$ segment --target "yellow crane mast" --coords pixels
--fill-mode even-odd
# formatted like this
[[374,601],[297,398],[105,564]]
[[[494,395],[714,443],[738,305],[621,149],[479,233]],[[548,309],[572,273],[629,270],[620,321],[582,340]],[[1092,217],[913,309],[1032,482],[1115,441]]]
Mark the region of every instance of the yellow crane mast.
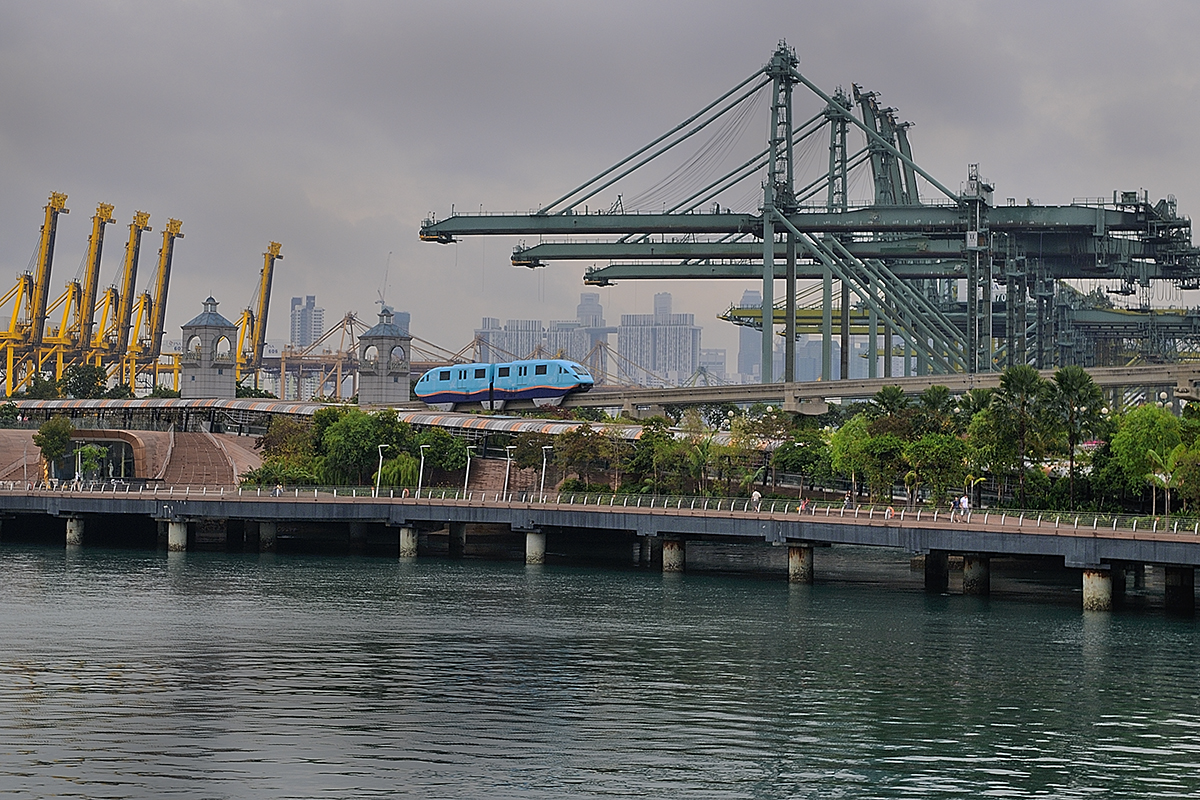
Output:
[[121,381],[134,390],[139,369],[157,362],[160,355],[165,323],[165,314],[175,239],[184,238],[181,228],[182,221],[171,218],[162,232],[162,241],[154,279],[154,291],[141,294],[132,315],[131,333],[127,350],[123,355]]
[[[276,260],[283,260],[280,243],[271,241],[264,255],[264,264],[260,274],[260,281],[256,291],[257,301],[257,311],[249,307],[243,310],[239,323],[236,379],[240,382],[242,375],[249,372],[254,374],[254,388],[258,388],[258,371],[261,365],[265,339],[274,266]],[[254,305],[253,297],[250,306]]]
[[114,206],[100,202],[92,219],[92,232],[89,239],[85,276],[79,309],[78,324],[76,333],[80,355],[86,358],[93,345],[95,329],[95,313],[105,226],[115,222],[112,214]]
[[146,212],[136,211],[130,226],[130,235],[127,243],[122,274],[122,284],[118,296],[118,304],[115,318],[113,322],[115,340],[111,340],[111,354],[120,358],[127,352],[130,339],[134,294],[141,238],[143,232],[152,230],[148,224],[150,215]]
[[50,199],[45,209],[45,219],[41,232],[30,309],[30,320],[29,343],[35,348],[40,346],[43,338],[47,309],[47,302],[58,216],[69,212],[65,205],[68,195],[56,192],[51,194]]

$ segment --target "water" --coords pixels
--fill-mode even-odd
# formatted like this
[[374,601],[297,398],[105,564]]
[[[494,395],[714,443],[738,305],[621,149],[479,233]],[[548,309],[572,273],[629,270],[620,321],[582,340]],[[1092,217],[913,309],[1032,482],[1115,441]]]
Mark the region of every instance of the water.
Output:
[[927,597],[895,555],[869,551],[817,551],[818,586],[798,587],[774,580],[428,560],[406,565],[383,559],[182,555],[8,546],[0,553],[0,794],[25,797],[339,798],[386,797],[472,798],[649,797],[743,798],[1194,797],[1200,790],[1200,682],[1196,624],[1151,612],[1084,615],[1066,587],[1059,602],[1017,595],[1003,598]]

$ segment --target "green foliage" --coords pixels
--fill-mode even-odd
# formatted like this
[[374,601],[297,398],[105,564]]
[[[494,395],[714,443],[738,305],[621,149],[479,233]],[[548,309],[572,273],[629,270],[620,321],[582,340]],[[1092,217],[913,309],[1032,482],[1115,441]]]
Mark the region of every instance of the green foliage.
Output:
[[547,461],[553,461],[553,448],[555,441],[555,437],[548,434],[536,433],[518,433],[511,442],[514,447],[512,458],[515,465],[521,469],[534,468],[541,468],[543,460],[543,447],[547,446],[551,447],[552,451],[546,451]]
[[58,382],[45,377],[39,373],[34,373],[24,393],[24,397],[31,399],[57,399],[59,396],[59,387]]
[[323,431],[320,444],[324,455],[319,471],[324,482],[332,484],[364,485],[375,472],[379,455],[376,423],[370,415],[355,408],[341,414],[339,418]]
[[395,457],[384,461],[383,468],[380,477],[381,486],[416,488],[419,476],[419,460],[408,452],[401,452]]
[[0,404],[0,425],[7,426],[14,424],[19,416],[19,410],[13,401],[9,401],[4,403]]
[[831,476],[831,449],[823,431],[811,428],[804,428],[794,432],[789,440],[777,447],[771,458],[776,469],[786,472],[803,475],[811,479],[817,479]]
[[44,462],[48,465],[55,463],[69,451],[71,437],[76,429],[68,418],[61,416],[54,416],[44,423],[33,436],[33,443],[39,447]]
[[126,384],[117,384],[104,392],[102,396],[105,399],[132,399],[136,397],[134,393]]
[[78,399],[96,399],[104,396],[107,382],[107,372],[103,367],[87,364],[73,364],[65,368],[61,378],[58,383],[58,388],[61,395]]
[[453,436],[443,428],[434,427],[425,431],[418,436],[418,447],[426,444],[425,454],[426,466],[450,470],[462,469],[466,463],[467,454],[465,442],[461,439]]
[[277,396],[269,391],[239,384],[235,389],[235,396],[238,398],[254,398],[277,399]]
[[1127,413],[1111,443],[1112,455],[1120,467],[1123,488],[1140,495],[1147,486],[1145,476],[1152,471],[1153,464],[1148,453],[1153,450],[1158,453],[1168,452],[1180,443],[1179,422],[1168,410],[1152,405],[1142,405]]
[[109,449],[98,445],[90,443],[77,447],[75,451],[81,474],[76,477],[86,477],[93,476],[100,468]]
[[936,505],[945,495],[949,488],[961,485],[965,478],[968,449],[966,442],[958,436],[947,433],[927,433],[919,439],[905,445],[903,456],[905,463],[911,468],[912,480],[904,481],[914,494],[921,485],[928,486],[931,502]]
[[180,398],[181,394],[179,390],[176,390],[166,386],[160,385],[156,385],[151,391],[148,397],[152,398],[169,399],[175,399]]
[[865,451],[864,445],[869,436],[867,428],[868,424],[866,416],[860,414],[850,419],[832,434],[830,442],[831,465],[834,471],[850,479],[853,484],[857,484],[857,478],[864,474],[868,457]]
[[864,457],[863,470],[868,482],[872,497],[878,500],[886,501],[890,499],[892,488],[900,476],[904,463],[905,440],[894,434],[887,433],[875,436],[870,436],[863,442],[862,451]]

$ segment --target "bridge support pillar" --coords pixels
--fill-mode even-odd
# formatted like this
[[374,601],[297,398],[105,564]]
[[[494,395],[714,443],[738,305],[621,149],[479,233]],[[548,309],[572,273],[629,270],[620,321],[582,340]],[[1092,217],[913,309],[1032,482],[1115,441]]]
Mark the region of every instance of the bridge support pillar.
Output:
[[259,552],[264,553],[275,552],[277,544],[277,522],[259,522]]
[[525,535],[525,563],[528,565],[540,565],[545,563],[546,537],[545,533],[540,531],[528,531]]
[[986,596],[990,594],[990,558],[984,555],[974,554],[964,554],[963,565],[963,591],[964,595]]
[[81,547],[83,543],[84,521],[82,517],[68,517],[66,521],[66,547]]
[[182,552],[187,550],[187,541],[188,529],[187,522],[172,520],[168,522],[168,550],[171,552]]
[[399,558],[403,560],[412,560],[417,558],[418,552],[418,534],[416,529],[411,527],[401,527],[399,530]]
[[930,551],[925,558],[924,583],[926,592],[939,593],[945,593],[948,588],[949,571],[948,554],[944,551]]
[[449,533],[448,552],[450,558],[460,559],[464,557],[467,539],[466,532],[466,524],[459,522],[451,522],[448,526]]
[[1165,592],[1164,601],[1166,610],[1172,614],[1194,615],[1196,609],[1195,594],[1195,569],[1190,566],[1166,566],[1165,571],[1164,582]]
[[1136,564],[1131,567],[1133,575],[1133,589],[1145,589],[1145,580],[1146,566],[1143,564]]
[[788,580],[792,583],[802,583],[809,584],[813,583],[814,577],[813,560],[814,550],[811,545],[788,545]]
[[650,567],[653,562],[653,539],[649,536],[639,536],[639,565],[643,567]]
[[662,572],[667,573],[683,572],[685,568],[685,542],[681,539],[664,539],[662,546]]
[[362,555],[366,549],[367,532],[365,523],[358,521],[352,521],[348,523],[348,543],[350,555]]
[[1113,606],[1112,574],[1110,569],[1084,569],[1082,575],[1083,609],[1089,611],[1111,611]]

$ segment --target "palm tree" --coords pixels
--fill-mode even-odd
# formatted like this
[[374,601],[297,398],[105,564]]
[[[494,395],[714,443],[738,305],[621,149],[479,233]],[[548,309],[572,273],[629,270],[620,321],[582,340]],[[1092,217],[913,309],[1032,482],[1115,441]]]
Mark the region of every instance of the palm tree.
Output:
[[1026,365],[1017,365],[1007,368],[1001,375],[999,388],[992,399],[993,407],[1007,423],[1013,433],[1016,446],[1016,466],[1018,473],[1018,505],[1025,507],[1025,490],[1026,454],[1037,437],[1041,413],[1043,409],[1047,392],[1046,382],[1033,367]]
[[1055,397],[1058,412],[1065,421],[1068,442],[1070,501],[1071,510],[1075,509],[1075,462],[1076,448],[1084,433],[1094,430],[1100,421],[1100,408],[1103,402],[1102,391],[1082,367],[1075,365],[1060,368],[1054,375]]

